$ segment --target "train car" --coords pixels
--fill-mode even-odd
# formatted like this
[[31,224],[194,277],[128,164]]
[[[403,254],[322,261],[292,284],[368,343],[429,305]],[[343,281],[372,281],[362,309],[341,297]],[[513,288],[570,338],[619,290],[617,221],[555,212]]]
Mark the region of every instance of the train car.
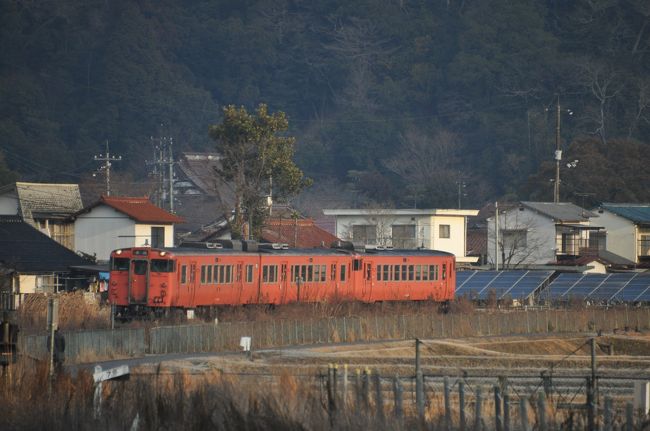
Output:
[[450,253],[427,250],[374,250],[365,252],[337,249],[295,249],[269,248],[252,252],[225,248],[176,248],[158,249],[146,247],[118,249],[111,253],[109,299],[117,308],[120,315],[191,309],[205,311],[217,306],[251,304],[280,304],[337,300],[353,300],[367,302],[431,300],[443,302],[453,299],[455,288],[455,257]]

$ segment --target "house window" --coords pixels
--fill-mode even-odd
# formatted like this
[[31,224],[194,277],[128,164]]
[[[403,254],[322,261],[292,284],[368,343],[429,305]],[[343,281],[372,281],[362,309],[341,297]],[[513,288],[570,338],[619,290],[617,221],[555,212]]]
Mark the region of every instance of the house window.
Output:
[[392,225],[392,244],[394,248],[403,249],[412,249],[416,248],[416,225]]
[[450,225],[446,224],[442,224],[440,225],[439,226],[439,237],[442,238],[446,238],[446,239],[450,238]]
[[353,243],[361,245],[367,245],[365,244],[373,245],[377,243],[377,229],[376,225],[354,225],[352,228],[353,239]]
[[593,231],[589,233],[589,248],[593,250],[606,250],[606,232],[602,231]]
[[517,249],[522,249],[527,247],[527,229],[513,229],[511,230],[502,230],[503,249],[506,251],[511,251]]
[[156,248],[160,248],[164,247],[165,242],[164,227],[151,227],[151,247]]
[[642,234],[644,235],[639,235],[639,256],[644,257],[650,256],[650,234]]

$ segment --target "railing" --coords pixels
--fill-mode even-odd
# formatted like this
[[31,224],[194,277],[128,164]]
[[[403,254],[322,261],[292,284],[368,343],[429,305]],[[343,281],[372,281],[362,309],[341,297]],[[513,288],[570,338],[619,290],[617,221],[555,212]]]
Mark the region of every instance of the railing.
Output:
[[[382,340],[400,340],[418,338],[453,338],[475,336],[521,335],[547,333],[577,333],[601,330],[606,331],[627,327],[650,330],[650,308],[626,309],[548,310],[497,312],[476,312],[468,314],[452,314],[442,315],[435,313],[405,315],[358,317],[347,317],[288,321],[279,320],[156,327],[147,331],[143,328],[68,332],[62,333],[65,339],[65,363],[79,363],[130,357],[140,357],[146,353],[153,354],[213,352],[228,352],[239,351],[240,337],[252,336],[252,349],[265,349],[289,346]],[[19,336],[19,352],[40,359],[47,356],[47,335],[42,335]]]
[[650,260],[650,239],[641,239],[637,241],[638,246],[637,247],[637,254],[640,261],[646,261]]

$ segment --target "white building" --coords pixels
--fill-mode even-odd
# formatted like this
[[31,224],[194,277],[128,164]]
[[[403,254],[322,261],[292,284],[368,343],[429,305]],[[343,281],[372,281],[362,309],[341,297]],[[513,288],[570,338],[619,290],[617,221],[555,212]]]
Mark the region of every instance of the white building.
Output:
[[100,200],[76,214],[74,227],[75,235],[75,250],[81,251],[90,255],[95,255],[98,260],[104,261],[109,259],[111,251],[121,248],[141,246],[164,247],[172,247],[174,243],[174,223],[182,223],[183,219],[164,210],[154,205],[145,197],[124,197],[102,196]]
[[433,209],[324,209],[323,213],[328,216],[334,216],[336,229],[334,235],[342,240],[351,241],[357,247],[368,245],[390,246],[402,249],[424,248],[449,252],[454,254],[458,262],[476,262],[478,257],[467,257],[466,242],[466,236],[467,216],[477,216],[479,210]]
[[[591,225],[590,219],[596,215],[571,203],[533,202],[520,202],[519,204],[500,206],[498,214],[498,260],[499,268],[514,268],[525,265],[541,265],[574,259],[586,254],[596,254],[604,243],[605,233],[602,227]],[[488,261],[494,266],[496,259],[495,236],[496,216],[487,219],[488,229]]]
[[603,203],[598,211],[599,223],[607,229],[607,250],[639,264],[650,263],[650,204],[610,203]]

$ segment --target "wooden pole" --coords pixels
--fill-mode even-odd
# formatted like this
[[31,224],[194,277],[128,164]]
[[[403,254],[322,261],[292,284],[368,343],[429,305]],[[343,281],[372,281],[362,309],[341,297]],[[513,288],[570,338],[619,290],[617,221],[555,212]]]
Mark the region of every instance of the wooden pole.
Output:
[[466,427],[466,423],[465,400],[465,385],[463,381],[459,381],[459,425],[460,431],[465,431]]

